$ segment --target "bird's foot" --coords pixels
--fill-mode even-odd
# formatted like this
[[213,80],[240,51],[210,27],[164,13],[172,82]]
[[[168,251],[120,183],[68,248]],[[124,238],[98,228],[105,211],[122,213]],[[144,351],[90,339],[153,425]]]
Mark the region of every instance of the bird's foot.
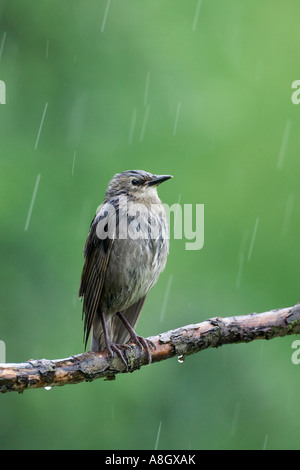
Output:
[[128,363],[126,358],[124,354],[124,346],[114,343],[109,343],[111,344],[107,345],[107,348],[111,356],[113,357],[114,353],[121,359],[126,368],[127,371],[128,369]]
[[138,336],[135,332],[133,328],[124,315],[120,312],[117,313],[117,314],[123,323],[130,335],[131,341],[136,344],[141,349],[145,349],[147,353],[148,361],[149,365],[152,361],[152,360],[150,348],[154,349],[155,351],[156,347],[154,343],[150,340],[141,336]]
[[132,337],[132,341],[135,343],[142,349],[144,348],[147,354],[148,359],[148,363],[151,364],[152,360],[152,358],[150,348],[154,350],[156,349],[156,347],[154,343],[150,340],[141,336],[135,335],[136,336]]
[[[130,339],[134,343],[142,350],[143,348],[147,354],[148,362],[150,365],[152,361],[151,350],[149,349],[156,350],[155,344],[150,340],[141,336],[136,335]],[[124,353],[125,348],[130,348],[130,344],[123,344],[111,343],[106,347],[113,358],[114,353],[121,359],[127,371],[129,367],[128,361]]]

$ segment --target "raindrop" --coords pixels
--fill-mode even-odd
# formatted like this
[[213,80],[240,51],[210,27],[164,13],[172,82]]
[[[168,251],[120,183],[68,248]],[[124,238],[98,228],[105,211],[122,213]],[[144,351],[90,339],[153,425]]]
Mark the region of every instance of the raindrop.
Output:
[[4,45],[6,37],[6,34],[8,33],[4,32],[1,45],[0,50],[0,61],[1,61],[3,50]]
[[160,435],[161,427],[162,422],[160,421],[157,435],[156,439],[155,448],[154,450],[157,450],[159,439]]
[[104,31],[105,25],[107,17],[110,4],[110,0],[108,0],[107,3],[105,11],[103,20],[101,30],[102,34]]
[[36,150],[39,142],[40,135],[43,125],[47,109],[48,105],[48,103],[46,103],[44,109],[40,125],[36,141],[35,146],[35,148]]
[[259,221],[259,218],[257,218],[255,224],[254,230],[252,236],[250,247],[248,255],[247,261],[249,261],[251,257],[254,243],[255,238],[258,225]]
[[6,346],[4,341],[0,340],[0,363],[5,363],[6,361]]
[[4,81],[0,80],[0,104],[4,104],[8,103],[8,96],[6,92],[6,85]]
[[37,177],[34,190],[33,192],[32,199],[30,205],[26,222],[24,231],[25,230],[27,232],[30,221],[33,207],[35,201],[36,195],[38,188],[41,175],[39,174],[38,173]]
[[73,158],[72,173],[72,177],[74,173],[75,162],[76,156],[76,152],[77,152],[75,149]]
[[278,159],[277,164],[277,169],[279,170],[281,169],[283,165],[283,161],[285,156],[288,143],[288,141],[291,129],[291,120],[287,120],[284,131],[282,141]]
[[266,434],[263,446],[263,449],[261,450],[266,450],[267,443],[268,439],[268,434]]
[[192,31],[195,31],[197,26],[198,19],[201,3],[202,0],[198,0],[198,1],[195,14],[192,27]]

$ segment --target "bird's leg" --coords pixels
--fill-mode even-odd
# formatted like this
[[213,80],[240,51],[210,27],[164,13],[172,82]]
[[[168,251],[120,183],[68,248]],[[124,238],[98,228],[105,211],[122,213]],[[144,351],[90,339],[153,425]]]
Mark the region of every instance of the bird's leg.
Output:
[[153,348],[153,349],[157,349],[153,342],[141,336],[137,335],[132,327],[125,317],[121,312],[117,312],[117,314],[120,319],[123,323],[129,333],[132,340],[134,342],[140,347],[144,347],[147,353],[149,365],[152,361],[152,359],[150,350],[149,346]]
[[106,346],[111,356],[113,356],[113,350],[119,356],[126,367],[127,370],[128,368],[128,364],[126,359],[121,348],[117,345],[113,343],[112,342],[109,335],[107,325],[105,312],[100,312],[100,317],[102,325],[105,340]]

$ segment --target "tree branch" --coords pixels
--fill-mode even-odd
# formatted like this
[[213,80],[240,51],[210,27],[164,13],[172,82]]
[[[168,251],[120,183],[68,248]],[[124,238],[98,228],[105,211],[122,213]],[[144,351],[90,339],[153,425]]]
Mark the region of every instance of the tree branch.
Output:
[[[212,318],[200,323],[186,326],[149,338],[155,345],[156,349],[151,351],[152,362],[158,362],[176,356],[183,360],[186,356],[211,347],[217,347],[227,344],[252,341],[256,339],[270,339],[282,336],[300,333],[300,303],[292,307],[274,310],[258,314],[254,313],[246,315],[223,318],[219,317]],[[124,353],[128,361],[128,370],[118,356],[111,357],[106,350],[98,353],[91,352],[80,354],[63,359],[51,360],[32,360],[22,363],[0,364],[0,392],[17,391],[22,393],[25,389],[58,386],[78,383],[84,381],[91,381],[102,377],[112,381],[118,373],[132,372],[147,364],[147,353],[131,343],[130,347],[124,347]]]

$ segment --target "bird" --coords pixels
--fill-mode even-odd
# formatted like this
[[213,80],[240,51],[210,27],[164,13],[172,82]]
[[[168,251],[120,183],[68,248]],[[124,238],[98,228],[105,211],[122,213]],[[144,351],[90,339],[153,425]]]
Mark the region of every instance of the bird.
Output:
[[157,192],[158,185],[170,179],[173,175],[157,175],[141,170],[127,170],[114,175],[108,185],[103,202],[98,208],[92,221],[84,247],[84,260],[78,298],[83,299],[82,314],[84,321],[84,338],[85,350],[90,336],[90,350],[95,352],[107,349],[111,357],[115,351],[127,368],[128,366],[124,351],[129,340],[145,350],[150,364],[151,356],[150,347],[155,350],[155,345],[149,340],[136,334],[135,328],[148,293],[155,284],[166,265],[169,248],[169,230],[166,212]]

